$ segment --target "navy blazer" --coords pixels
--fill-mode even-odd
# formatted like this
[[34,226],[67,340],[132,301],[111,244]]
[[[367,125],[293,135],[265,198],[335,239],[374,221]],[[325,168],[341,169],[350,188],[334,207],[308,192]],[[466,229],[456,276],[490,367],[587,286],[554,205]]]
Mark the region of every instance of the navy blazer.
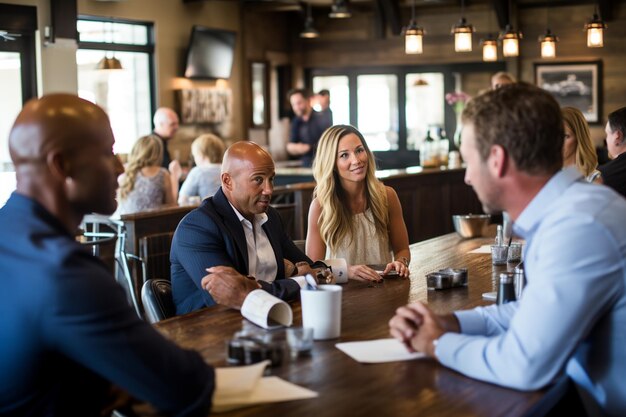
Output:
[[[231,266],[244,276],[249,274],[247,246],[244,230],[237,216],[220,187],[215,195],[204,200],[201,206],[187,214],[180,222],[173,237],[170,256],[172,289],[177,314],[182,314],[216,304],[211,295],[201,287],[201,279],[207,275],[206,268],[217,266]],[[274,283],[259,281],[263,288],[270,293],[282,299],[290,300],[298,297],[300,288],[296,281],[284,278],[285,274],[283,258],[294,263],[304,261],[311,263],[310,259],[298,249],[286,233],[279,214],[270,206],[267,211],[268,219],[262,226],[274,251],[278,268]]]

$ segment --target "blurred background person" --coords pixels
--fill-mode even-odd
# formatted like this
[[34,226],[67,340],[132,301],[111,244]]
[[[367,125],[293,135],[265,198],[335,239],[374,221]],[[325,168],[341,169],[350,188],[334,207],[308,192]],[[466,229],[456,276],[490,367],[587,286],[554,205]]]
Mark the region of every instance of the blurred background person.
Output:
[[152,133],[154,135],[160,140],[163,150],[163,159],[161,163],[161,166],[169,170],[172,175],[179,178],[181,177],[182,171],[181,165],[177,159],[172,160],[168,149],[167,142],[174,137],[179,128],[179,119],[177,113],[170,108],[162,107],[157,109],[153,117],[154,129]]
[[313,109],[310,101],[311,95],[306,89],[293,89],[287,94],[295,116],[292,121],[289,142],[287,145],[287,151],[290,156],[301,159],[303,166],[310,167],[315,153],[316,146],[322,134],[330,125],[327,119]]
[[597,156],[592,142],[588,125],[581,111],[572,107],[564,107],[561,109],[564,121],[564,129],[565,133],[563,147],[563,167],[575,165],[579,171],[583,174],[588,182],[602,183],[601,174],[597,169]]
[[316,95],[316,99],[317,105],[315,109],[325,118],[325,123],[327,123],[329,127],[333,125],[333,116],[332,111],[330,108],[330,93],[328,89],[321,89]]
[[352,279],[378,281],[381,277],[368,264],[385,264],[383,275],[395,269],[401,277],[409,277],[408,267],[410,256],[408,236],[399,199],[395,191],[378,180],[375,175],[375,159],[361,133],[351,125],[336,125],[326,130],[319,141],[312,172],[317,183],[309,212],[306,252],[311,259],[327,259],[344,258],[349,265],[348,277]]
[[599,167],[602,177],[603,183],[616,191],[626,198],[626,107],[623,107],[609,114],[607,123],[605,128],[606,136],[606,142],[609,155],[613,160]]
[[160,165],[163,157],[163,147],[161,141],[154,135],[148,135],[138,139],[131,151],[125,173],[120,176],[119,181],[120,185],[119,194],[119,214],[134,213],[158,207],[164,204],[171,204],[176,202],[179,178],[172,175]]
[[494,74],[491,79],[491,89],[495,89],[503,85],[512,84],[517,82],[516,78],[511,74],[507,72],[501,71]]
[[218,136],[211,134],[204,134],[195,139],[192,144],[191,150],[196,167],[192,168],[182,186],[179,193],[178,204],[184,204],[190,201],[190,197],[197,197],[201,199],[211,196],[218,190],[221,185],[221,165],[223,156],[226,148],[224,143]]

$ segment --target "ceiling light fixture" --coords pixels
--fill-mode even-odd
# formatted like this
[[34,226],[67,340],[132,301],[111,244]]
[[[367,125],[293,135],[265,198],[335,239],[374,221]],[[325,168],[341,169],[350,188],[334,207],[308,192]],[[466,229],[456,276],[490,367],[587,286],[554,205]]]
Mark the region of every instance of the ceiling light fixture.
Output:
[[[120,60],[115,57],[115,53],[114,51],[112,57],[108,57],[105,51],[105,56],[97,63],[96,68],[98,70],[122,70],[123,68]],[[113,43],[113,23],[108,23],[108,29],[105,29],[104,33],[104,37],[110,39],[108,43]]]
[[408,26],[403,29],[403,34],[405,38],[405,54],[419,54],[423,53],[423,36],[425,32],[422,27],[417,26],[415,15],[415,0],[413,0],[412,5],[412,16]]
[[345,18],[350,18],[352,15],[348,7],[348,0],[334,0],[329,15],[330,18],[340,19]]
[[550,29],[549,14],[549,2],[546,8],[546,33],[542,36],[539,37],[539,40],[541,48],[541,58],[552,58],[556,57],[556,44],[559,40],[557,36],[552,33]]
[[557,36],[551,33],[549,27],[546,32],[543,36],[539,37],[539,41],[541,45],[541,58],[552,58],[556,57],[556,44],[559,40]]
[[461,0],[461,17],[459,21],[452,29],[452,33],[454,37],[455,52],[472,52],[472,34],[474,31],[474,27],[470,24],[468,24],[464,16],[464,0]]
[[502,42],[503,54],[504,57],[517,57],[519,54],[519,40],[523,38],[522,32],[514,31],[510,24],[507,24],[504,31],[500,34],[499,38]]
[[497,40],[494,35],[488,34],[486,38],[481,42],[482,48],[483,61],[488,62],[497,61],[498,57],[498,45]]
[[585,24],[584,28],[587,32],[587,46],[591,48],[594,47],[603,47],[603,30],[609,26],[598,16],[597,5],[593,17],[589,22]]
[[319,32],[314,28],[313,23],[313,19],[311,13],[311,4],[307,2],[307,12],[305,20],[305,25],[303,30],[300,34],[300,37],[303,38],[310,39],[319,37]]

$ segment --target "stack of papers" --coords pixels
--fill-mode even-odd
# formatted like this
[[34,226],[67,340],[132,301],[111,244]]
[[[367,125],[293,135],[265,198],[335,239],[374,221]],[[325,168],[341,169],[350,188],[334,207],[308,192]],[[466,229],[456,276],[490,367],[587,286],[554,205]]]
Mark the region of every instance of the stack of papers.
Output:
[[264,370],[270,362],[266,361],[254,365],[240,367],[216,368],[216,389],[214,393],[212,412],[223,412],[257,404],[313,398],[319,395],[315,392],[304,388],[274,376],[263,377]]
[[334,345],[355,360],[362,363],[379,363],[411,360],[426,357],[422,352],[413,353],[409,352],[403,344],[397,340],[392,338],[358,342],[339,343]]

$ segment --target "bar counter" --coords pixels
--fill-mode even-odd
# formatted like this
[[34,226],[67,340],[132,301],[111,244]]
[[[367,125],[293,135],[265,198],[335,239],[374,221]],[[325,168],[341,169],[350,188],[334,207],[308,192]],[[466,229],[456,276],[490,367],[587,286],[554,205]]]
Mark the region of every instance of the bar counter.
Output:
[[[488,304],[481,298],[482,293],[496,289],[492,277],[506,267],[492,267],[489,255],[466,253],[490,241],[492,237],[463,240],[453,233],[424,242],[411,245],[411,276],[410,280],[388,279],[382,284],[374,286],[352,281],[343,286],[341,335],[339,339],[328,341],[316,341],[311,357],[287,363],[272,369],[272,374],[319,393],[319,398],[255,406],[220,414],[224,416],[288,416],[311,417],[410,416],[518,416],[543,415],[555,402],[561,394],[562,388],[560,384],[539,391],[522,392],[470,379],[446,368],[429,359],[379,364],[360,364],[334,347],[335,343],[383,338],[389,337],[388,322],[397,307],[410,301],[419,300],[426,302],[438,313]],[[208,363],[217,366],[226,366],[226,341],[243,326],[240,312],[219,305],[158,323],[156,327],[166,336],[180,345],[199,351]],[[427,290],[424,274],[447,266],[468,268],[469,282],[467,287],[440,291]],[[293,302],[294,325],[301,325],[300,302]]]

